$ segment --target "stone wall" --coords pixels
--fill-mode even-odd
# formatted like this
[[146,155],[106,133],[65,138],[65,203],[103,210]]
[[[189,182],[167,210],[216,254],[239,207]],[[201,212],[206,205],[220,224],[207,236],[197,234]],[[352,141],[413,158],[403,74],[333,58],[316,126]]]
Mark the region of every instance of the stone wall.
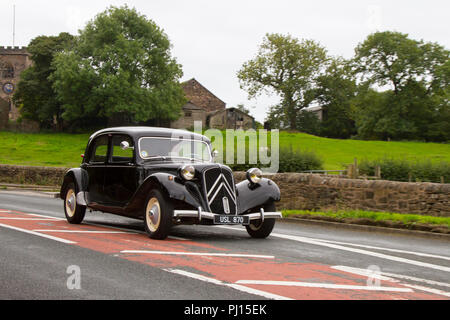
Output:
[[[281,173],[269,177],[280,187],[282,200],[277,207],[283,209],[323,210],[332,209],[355,209],[420,214],[436,216],[450,216],[450,184],[422,183],[415,183],[374,180],[348,179],[317,175],[296,173]],[[245,179],[245,173],[235,173],[235,181],[241,181]]]
[[62,182],[63,177],[68,168],[38,167],[19,166],[9,165],[0,165],[0,183],[23,184],[38,185],[55,186],[59,186]]
[[[280,187],[282,199],[276,208],[283,209],[324,210],[329,209],[361,209],[366,210],[421,214],[450,217],[450,184],[418,183],[397,182],[377,180],[364,180],[337,178],[326,176],[296,173],[281,173],[269,177]],[[0,182],[60,186],[64,174],[68,168],[28,167],[18,166],[0,165]],[[235,175],[236,183],[245,179],[245,173],[236,171]]]

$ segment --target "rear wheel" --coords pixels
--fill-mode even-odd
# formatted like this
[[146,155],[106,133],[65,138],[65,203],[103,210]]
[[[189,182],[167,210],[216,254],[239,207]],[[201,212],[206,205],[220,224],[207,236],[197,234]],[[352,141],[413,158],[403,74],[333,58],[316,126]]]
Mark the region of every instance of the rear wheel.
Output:
[[144,220],[145,224],[145,229],[150,238],[160,240],[164,240],[169,235],[172,224],[173,211],[173,207],[169,200],[164,195],[161,191],[157,190],[152,190],[149,194],[147,198],[145,210]]
[[72,182],[67,186],[64,204],[64,209],[66,218],[69,223],[74,224],[80,224],[83,220],[85,215],[86,207],[76,204],[76,196],[77,192],[75,186],[76,185]]
[[[252,238],[257,238],[262,239],[268,237],[272,231],[274,227],[275,223],[275,219],[271,218],[267,219],[264,219],[264,221],[260,220],[255,220],[250,223],[250,225],[246,226],[247,231]],[[267,204],[263,207],[264,211],[271,212],[275,212],[276,208],[275,203],[272,202]]]

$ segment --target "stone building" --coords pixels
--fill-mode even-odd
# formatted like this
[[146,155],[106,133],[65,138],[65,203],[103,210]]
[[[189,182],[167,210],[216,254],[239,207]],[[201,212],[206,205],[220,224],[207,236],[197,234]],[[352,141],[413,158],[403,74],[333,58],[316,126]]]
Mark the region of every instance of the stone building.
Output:
[[17,107],[12,103],[12,96],[16,88],[19,81],[21,72],[30,66],[31,66],[32,62],[30,58],[30,54],[27,52],[26,47],[0,47],[0,117],[5,118],[5,105],[7,109],[8,119],[15,120],[19,117],[19,112]]
[[235,108],[226,109],[226,103],[220,99],[195,79],[194,78],[182,83],[182,85],[185,95],[189,102],[182,108],[182,115],[178,120],[171,123],[171,128],[182,128],[189,129],[194,127],[194,121],[201,121],[203,128],[207,127],[221,129],[245,129],[254,128],[254,118]]
[[303,109],[302,111],[306,112],[310,112],[316,115],[317,118],[321,121],[325,120],[324,119],[324,109],[320,106],[313,106]]
[[177,120],[170,123],[171,128],[184,129],[193,129],[195,121],[201,121],[203,129],[206,123],[206,119],[207,111],[202,108],[195,105],[189,102],[183,106],[182,111],[182,116]]
[[182,112],[180,117],[178,120],[171,122],[170,126],[173,128],[186,129],[194,128],[194,122],[201,121],[203,129],[207,125],[206,123],[207,115],[212,112],[220,110],[225,110],[227,104],[221,100],[205,87],[193,78],[187,81],[186,81],[181,84],[186,97],[188,99],[188,103],[182,107]]
[[232,129],[237,130],[241,129],[246,130],[255,128],[255,122],[254,118],[242,111],[236,108],[230,108],[223,110],[219,110],[208,114],[207,121],[207,126],[211,128],[224,129]]

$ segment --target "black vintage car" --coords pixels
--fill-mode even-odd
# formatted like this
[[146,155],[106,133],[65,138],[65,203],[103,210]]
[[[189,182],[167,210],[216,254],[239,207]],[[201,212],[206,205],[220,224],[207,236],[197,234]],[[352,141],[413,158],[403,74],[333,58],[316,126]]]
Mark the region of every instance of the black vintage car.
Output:
[[69,223],[78,224],[84,219],[86,208],[143,220],[146,231],[152,239],[166,239],[172,226],[177,224],[228,225],[245,225],[249,234],[256,238],[265,238],[271,233],[277,218],[281,218],[281,213],[276,211],[275,202],[280,200],[280,190],[274,182],[261,176],[261,170],[254,168],[247,171],[247,180],[235,185],[232,170],[227,166],[213,162],[216,152],[211,150],[211,142],[207,137],[186,131],[162,128],[142,127],[121,127],[105,129],[94,133],[89,139],[80,168],[70,169],[65,175],[61,189],[60,195],[64,202],[65,215]]

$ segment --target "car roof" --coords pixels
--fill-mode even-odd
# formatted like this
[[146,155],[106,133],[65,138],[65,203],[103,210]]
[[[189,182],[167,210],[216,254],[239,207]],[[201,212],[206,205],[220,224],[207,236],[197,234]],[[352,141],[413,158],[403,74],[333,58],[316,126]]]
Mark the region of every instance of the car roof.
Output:
[[136,139],[143,137],[151,137],[180,138],[196,140],[204,141],[210,143],[210,140],[206,137],[200,134],[192,132],[185,130],[166,128],[158,127],[151,127],[142,126],[138,127],[120,127],[106,128],[98,131],[91,135],[89,141],[102,134],[125,134],[130,136]]

